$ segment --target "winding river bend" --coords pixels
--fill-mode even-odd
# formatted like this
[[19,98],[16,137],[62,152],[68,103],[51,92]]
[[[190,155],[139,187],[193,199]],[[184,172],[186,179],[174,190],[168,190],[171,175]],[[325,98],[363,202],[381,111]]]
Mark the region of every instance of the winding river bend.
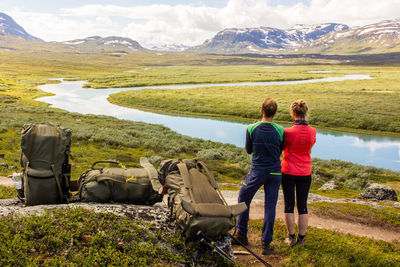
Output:
[[[367,75],[347,75],[340,77],[332,77],[320,79],[293,81],[215,84],[177,85],[106,89],[91,89],[81,88],[86,83],[82,81],[66,82],[38,86],[42,90],[56,95],[43,97],[38,100],[68,111],[86,114],[107,115],[122,119],[163,125],[181,134],[214,141],[233,144],[240,147],[244,146],[246,124],[214,119],[167,115],[133,109],[111,104],[107,99],[110,94],[128,90],[153,89],[183,89],[199,87],[228,86],[280,85],[285,84],[295,84],[319,82],[338,82],[346,80],[372,79]],[[347,133],[336,131],[318,130],[317,142],[312,151],[312,156],[324,159],[336,159],[400,171],[400,139],[378,136]]]

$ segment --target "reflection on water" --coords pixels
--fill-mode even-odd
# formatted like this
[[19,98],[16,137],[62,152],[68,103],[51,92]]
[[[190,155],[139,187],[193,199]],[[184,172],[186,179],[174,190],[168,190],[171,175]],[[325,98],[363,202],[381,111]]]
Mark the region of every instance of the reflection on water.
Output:
[[325,130],[318,130],[317,138],[317,142],[314,147],[312,153],[313,156],[325,159],[337,159],[354,162],[360,164],[386,168],[400,171],[400,139],[390,138],[379,136],[356,134],[346,133],[342,133],[339,135],[331,135],[332,131],[328,131],[328,135]]
[[[159,86],[132,88],[104,89],[83,89],[84,82],[63,82],[59,84],[51,84],[40,86],[43,91],[56,94],[55,96],[40,97],[40,101],[51,104],[55,107],[74,112],[85,114],[108,115],[123,119],[164,125],[181,134],[199,138],[233,144],[240,147],[244,147],[246,124],[242,123],[212,119],[176,116],[160,114],[122,107],[109,103],[106,98],[113,93],[134,89],[155,88],[166,89],[170,88],[177,89],[212,86],[252,85],[267,84],[295,84],[295,81],[286,82],[229,84],[183,85]],[[318,130],[317,142],[312,151],[312,156],[324,159],[337,159],[396,170],[400,170],[400,139],[396,139],[377,136],[344,133],[336,131],[330,131]],[[307,82],[344,80],[344,76],[296,82],[301,83]],[[347,79],[355,79],[355,76],[364,79],[369,79],[368,75],[348,75]]]
[[[355,138],[353,146],[355,147],[362,148],[368,148],[369,152],[374,155],[378,155],[383,152],[387,152],[389,150],[394,147],[395,148],[393,151],[393,155],[389,155],[394,159],[395,162],[400,163],[400,140],[396,142],[397,141],[387,140],[381,140],[381,142],[377,142],[376,140],[372,140],[368,142],[362,139],[356,138]],[[397,148],[397,152],[396,154],[396,150]]]
[[[343,137],[350,134],[348,132],[343,132],[332,130],[319,130],[319,132],[323,132],[324,135],[331,136],[339,138],[339,137]],[[367,141],[372,141],[376,140],[377,136],[371,135],[362,134],[358,134],[357,137],[358,140]],[[356,134],[351,134],[353,136]],[[380,136],[382,137],[380,138],[386,138],[384,137]],[[386,139],[382,139],[383,141]]]

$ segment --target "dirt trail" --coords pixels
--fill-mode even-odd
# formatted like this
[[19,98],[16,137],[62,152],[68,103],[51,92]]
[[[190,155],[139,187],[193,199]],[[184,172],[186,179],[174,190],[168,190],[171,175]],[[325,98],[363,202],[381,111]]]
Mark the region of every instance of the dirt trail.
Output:
[[[396,231],[379,227],[370,226],[360,223],[322,217],[316,215],[310,212],[309,217],[309,225],[317,228],[324,229],[334,230],[341,233],[350,234],[391,242],[395,240],[400,241],[400,231]],[[264,196],[262,191],[258,191],[250,207],[250,219],[260,219],[264,218]],[[276,218],[284,219],[284,206],[282,193],[280,192],[279,198],[276,211]],[[223,193],[228,203],[231,204],[237,203],[237,191],[224,191]],[[338,200],[335,202],[344,202],[339,200]]]
[[14,185],[13,181],[9,178],[4,176],[0,176],[0,185],[7,186],[14,186]]

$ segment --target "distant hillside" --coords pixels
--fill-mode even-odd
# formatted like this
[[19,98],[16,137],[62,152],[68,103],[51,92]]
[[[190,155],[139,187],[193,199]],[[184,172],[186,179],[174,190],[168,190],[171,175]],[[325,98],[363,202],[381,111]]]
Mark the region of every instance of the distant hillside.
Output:
[[125,54],[149,51],[142,47],[138,42],[128,38],[118,37],[115,36],[103,38],[99,36],[94,36],[83,39],[79,39],[63,42],[45,42],[40,39],[29,34],[9,16],[3,13],[0,13],[0,49],[4,50],[25,51],[56,52],[79,53],[100,53]]
[[333,32],[305,46],[302,50],[302,52],[308,52],[330,54],[345,54],[368,53],[377,53],[400,52],[400,19],[396,19],[394,20],[387,20],[374,24],[338,32]]
[[65,45],[70,48],[76,50],[83,52],[87,52],[91,53],[96,52],[104,52],[119,53],[123,54],[148,51],[144,48],[138,43],[138,42],[128,38],[113,36],[109,37],[91,36],[93,37],[88,37],[84,39],[78,39],[69,41],[61,42],[61,44]]
[[14,21],[11,17],[4,13],[0,13],[0,36],[4,36],[9,35],[22,38],[26,40],[36,40],[41,41],[41,39],[31,35],[25,31],[23,27],[22,27]]
[[218,33],[210,40],[205,41],[202,45],[192,48],[191,50],[202,52],[221,52],[225,53],[262,52],[274,52],[279,51],[281,52],[288,49],[292,49],[300,47],[307,43],[318,39],[332,32],[340,31],[349,29],[348,25],[332,23],[326,23],[328,24],[312,25],[296,25],[289,29],[285,30],[267,27],[251,28],[236,28],[226,29]]

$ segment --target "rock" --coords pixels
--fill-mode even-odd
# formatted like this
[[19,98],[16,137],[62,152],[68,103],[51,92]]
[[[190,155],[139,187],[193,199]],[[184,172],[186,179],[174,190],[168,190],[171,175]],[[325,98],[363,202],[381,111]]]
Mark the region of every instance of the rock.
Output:
[[360,195],[364,198],[371,199],[384,200],[388,200],[397,201],[397,194],[394,189],[391,188],[391,187],[380,184],[374,183],[370,183],[372,184],[367,184],[366,188],[365,188],[363,193]]
[[66,204],[55,204],[31,206],[26,207],[17,197],[13,199],[0,199],[0,216],[4,215],[15,214],[20,216],[33,215],[42,215],[47,210],[75,208],[84,208],[95,212],[108,213],[112,213],[121,216],[128,217],[135,221],[141,221],[145,224],[150,223],[152,224],[152,229],[167,231],[172,232],[176,225],[171,221],[169,216],[170,212],[169,208],[165,205],[156,207],[152,206],[135,205],[131,204],[93,203],[88,203],[78,202]]
[[334,190],[338,189],[338,185],[336,185],[335,181],[331,180],[327,182],[321,186],[318,190]]
[[396,203],[395,203],[392,205],[396,208],[399,208],[400,210],[400,203],[398,202]]
[[0,168],[8,168],[8,164],[6,163],[0,162]]

